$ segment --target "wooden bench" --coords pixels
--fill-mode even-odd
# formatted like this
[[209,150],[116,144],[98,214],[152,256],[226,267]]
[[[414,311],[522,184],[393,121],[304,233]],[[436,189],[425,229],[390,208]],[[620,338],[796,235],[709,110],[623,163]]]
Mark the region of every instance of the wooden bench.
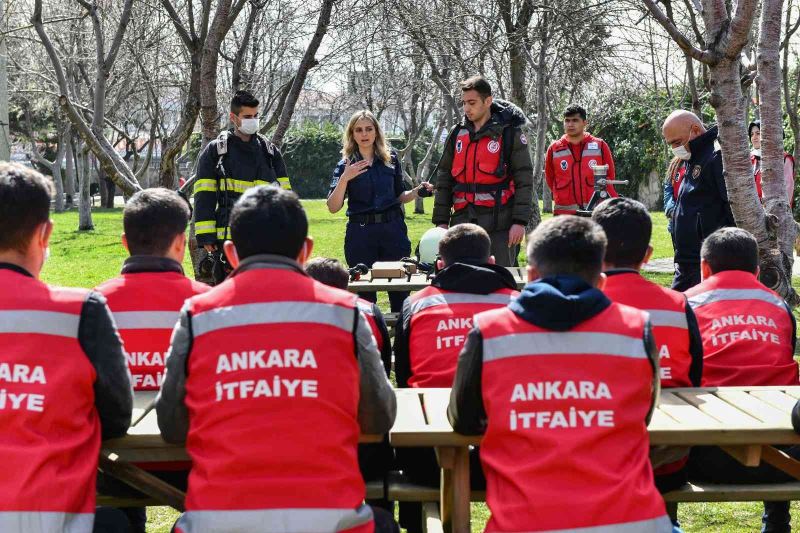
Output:
[[[710,484],[696,484],[688,483],[681,488],[663,495],[665,500],[669,504],[705,502],[785,501],[800,500],[800,482],[786,482],[788,483],[749,485]],[[395,478],[387,484],[387,499],[403,502],[421,502],[423,506],[423,530],[431,533],[443,531],[438,504],[440,497],[440,488],[415,484]],[[485,502],[486,495],[485,491],[471,491],[470,502]]]
[[[777,501],[800,500],[800,481],[773,484],[741,485],[700,483],[688,483],[680,489],[664,494],[665,501],[678,503],[713,502]],[[399,501],[424,502],[438,502],[440,497],[439,487],[430,487],[399,480],[388,482],[387,489],[387,499]],[[471,491],[471,501],[485,501],[486,491]]]

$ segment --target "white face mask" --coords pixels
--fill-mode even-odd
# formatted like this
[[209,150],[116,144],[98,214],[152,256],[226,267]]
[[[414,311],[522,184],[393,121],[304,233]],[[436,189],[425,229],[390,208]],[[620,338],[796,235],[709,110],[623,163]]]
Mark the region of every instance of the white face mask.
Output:
[[672,147],[672,151],[674,156],[682,160],[689,160],[691,157],[691,152],[682,145],[677,147]]
[[259,122],[258,118],[242,118],[241,121],[241,126],[238,128],[241,133],[248,135],[252,135],[258,132],[259,126]]

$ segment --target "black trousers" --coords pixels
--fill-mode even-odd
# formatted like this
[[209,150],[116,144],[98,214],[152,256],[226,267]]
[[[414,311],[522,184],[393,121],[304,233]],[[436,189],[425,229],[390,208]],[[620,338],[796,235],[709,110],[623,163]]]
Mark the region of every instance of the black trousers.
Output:
[[675,271],[673,281],[671,288],[682,293],[701,282],[701,278],[700,263],[675,263]]

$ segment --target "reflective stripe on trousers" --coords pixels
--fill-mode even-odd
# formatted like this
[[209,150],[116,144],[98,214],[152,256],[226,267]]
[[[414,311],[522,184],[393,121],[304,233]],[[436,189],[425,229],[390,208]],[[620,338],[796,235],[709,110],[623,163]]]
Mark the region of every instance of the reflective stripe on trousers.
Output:
[[356,509],[330,509],[308,508],[220,511],[188,511],[181,516],[176,524],[176,530],[185,533],[199,533],[223,531],[227,533],[331,533],[344,532],[370,523],[373,519],[372,509],[367,505],[362,505]]
[[91,533],[94,522],[94,513],[76,513],[29,511],[9,511],[0,513],[0,531],[6,533]]
[[565,529],[541,531],[537,533],[671,533],[673,530],[673,525],[667,516],[664,516],[647,520],[581,528]]

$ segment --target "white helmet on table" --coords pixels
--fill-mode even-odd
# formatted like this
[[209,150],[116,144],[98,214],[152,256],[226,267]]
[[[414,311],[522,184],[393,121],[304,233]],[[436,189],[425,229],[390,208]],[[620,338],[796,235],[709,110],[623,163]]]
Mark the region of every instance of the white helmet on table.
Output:
[[433,227],[424,233],[419,242],[418,251],[419,260],[424,263],[431,264],[435,263],[439,252],[439,243],[447,230],[439,227]]

